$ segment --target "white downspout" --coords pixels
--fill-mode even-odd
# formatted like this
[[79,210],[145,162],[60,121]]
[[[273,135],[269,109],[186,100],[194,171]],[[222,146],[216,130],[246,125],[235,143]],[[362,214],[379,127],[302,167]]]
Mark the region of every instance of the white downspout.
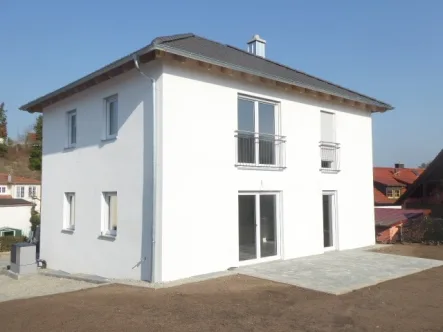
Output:
[[152,234],[151,249],[151,283],[157,282],[156,277],[155,269],[156,251],[156,226],[157,220],[156,216],[157,210],[156,206],[157,204],[157,195],[156,191],[157,185],[157,130],[156,120],[157,118],[156,95],[156,80],[152,77],[146,74],[141,70],[139,65],[138,56],[134,53],[133,58],[135,67],[140,73],[144,77],[151,81],[152,95],[152,118],[153,124],[152,133],[153,137],[152,141],[153,161],[153,200],[151,234]]

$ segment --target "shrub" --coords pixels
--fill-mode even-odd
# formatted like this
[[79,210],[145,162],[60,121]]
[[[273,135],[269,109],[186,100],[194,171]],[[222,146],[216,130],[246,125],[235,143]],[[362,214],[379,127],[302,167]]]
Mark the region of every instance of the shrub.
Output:
[[443,243],[443,219],[428,217],[423,218],[410,220],[403,225],[401,240],[403,242],[405,242],[435,244]]
[[31,218],[30,216],[31,229],[34,233],[36,229],[36,226],[40,225],[40,215],[35,209],[35,204],[34,204],[31,209]]
[[5,252],[10,251],[13,244],[26,241],[26,237],[24,236],[2,236],[4,237],[0,237],[0,252]]

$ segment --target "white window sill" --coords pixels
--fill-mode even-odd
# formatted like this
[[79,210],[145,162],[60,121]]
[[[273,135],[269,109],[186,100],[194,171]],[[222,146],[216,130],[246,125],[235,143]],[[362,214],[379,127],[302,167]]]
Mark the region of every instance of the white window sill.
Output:
[[118,136],[110,136],[108,137],[102,138],[101,141],[104,142],[109,142],[117,140]]
[[63,228],[61,231],[64,233],[73,234],[75,231],[75,229],[71,228]]
[[337,169],[321,168],[320,167],[320,171],[323,173],[330,174],[336,174],[340,172],[341,171]]
[[261,165],[249,164],[251,165],[245,164],[235,164],[235,166],[237,169],[246,170],[258,170],[281,171],[287,168],[285,166],[271,165]]
[[118,234],[112,235],[114,234],[105,233],[103,233],[99,235],[99,239],[111,240],[114,241],[116,239],[117,235]]

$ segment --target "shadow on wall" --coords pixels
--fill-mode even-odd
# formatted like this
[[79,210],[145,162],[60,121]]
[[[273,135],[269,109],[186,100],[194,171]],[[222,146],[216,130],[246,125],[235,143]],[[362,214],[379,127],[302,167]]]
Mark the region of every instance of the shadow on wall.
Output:
[[[43,151],[44,155],[74,151],[88,147],[96,146],[102,148],[119,140],[113,139],[106,140],[104,132],[106,124],[105,113],[106,104],[105,99],[114,95],[118,95],[118,133],[126,135],[131,132],[131,128],[126,128],[125,126],[128,120],[138,107],[143,107],[144,103],[149,102],[146,93],[150,87],[150,83],[145,79],[134,69],[116,78],[100,84],[57,103],[53,107],[49,107],[43,114]],[[75,148],[69,148],[67,143],[68,139],[67,112],[76,110],[76,141]],[[48,126],[51,126],[51,133],[48,132]],[[45,112],[49,115],[45,117]]]

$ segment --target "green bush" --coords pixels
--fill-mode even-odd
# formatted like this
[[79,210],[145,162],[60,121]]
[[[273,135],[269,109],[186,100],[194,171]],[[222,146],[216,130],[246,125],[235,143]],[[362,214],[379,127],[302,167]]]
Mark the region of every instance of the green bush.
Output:
[[5,252],[10,251],[13,244],[26,241],[26,237],[24,236],[2,236],[4,237],[0,237],[0,252]]

